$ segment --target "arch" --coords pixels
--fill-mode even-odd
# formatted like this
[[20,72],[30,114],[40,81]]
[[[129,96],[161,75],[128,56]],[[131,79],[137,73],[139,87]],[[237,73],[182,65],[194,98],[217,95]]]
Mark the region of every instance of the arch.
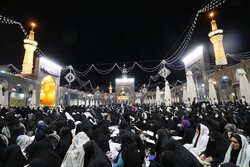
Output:
[[201,84],[203,80],[202,73],[201,69],[197,67],[193,67],[191,71],[192,71],[193,75],[193,78],[196,85]]
[[0,78],[0,83],[3,87],[4,91],[7,90],[8,90],[8,86],[9,84],[8,80],[4,78]]
[[229,98],[232,98],[230,97],[233,90],[232,85],[232,79],[228,76],[222,76],[220,80],[220,85],[221,91],[220,96],[221,94],[221,100],[226,101],[233,100]]
[[193,67],[192,70],[194,83],[195,83],[197,95],[198,100],[201,101],[206,100],[205,93],[205,84],[203,80],[202,70],[201,69],[197,67]]
[[56,88],[56,83],[52,76],[51,75],[47,75],[49,76],[44,77],[41,82],[40,100],[40,105],[49,106],[55,106]]
[[10,96],[10,106],[13,107],[22,107],[26,105],[26,101],[25,88],[22,86],[24,85],[18,84],[16,85],[11,89]]

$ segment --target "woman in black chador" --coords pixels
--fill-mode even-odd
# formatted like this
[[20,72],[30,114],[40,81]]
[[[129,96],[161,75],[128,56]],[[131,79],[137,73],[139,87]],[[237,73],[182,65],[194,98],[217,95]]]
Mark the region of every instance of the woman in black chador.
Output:
[[200,158],[201,160],[209,162],[211,165],[211,167],[216,167],[222,162],[226,152],[228,148],[230,143],[229,143],[227,139],[223,137],[224,136],[217,131],[212,131],[214,132],[209,133],[209,141],[207,147],[205,151],[201,153]]
[[114,166],[121,160],[123,163],[122,167],[140,167],[142,166],[141,157],[134,143],[133,142],[132,138],[128,135],[126,134],[124,134],[120,136],[121,142],[121,150],[120,148],[119,153],[114,161]]
[[84,167],[111,167],[111,163],[107,156],[104,153],[100,148],[97,143],[93,140],[91,140],[89,141],[83,145],[84,151],[85,151],[84,160]]
[[164,147],[165,147],[164,150],[167,150],[172,151],[177,155],[178,155],[179,160],[178,158],[178,160],[182,163],[186,165],[183,166],[188,167],[200,167],[200,164],[197,158],[182,145],[177,141],[173,139],[171,139],[167,141]]

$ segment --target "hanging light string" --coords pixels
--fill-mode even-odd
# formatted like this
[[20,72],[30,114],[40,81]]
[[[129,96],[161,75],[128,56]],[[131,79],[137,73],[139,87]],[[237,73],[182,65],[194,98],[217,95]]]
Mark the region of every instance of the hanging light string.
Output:
[[174,83],[170,84],[171,87],[176,87],[178,85],[185,83],[185,81],[176,80]]
[[12,64],[7,64],[9,65],[0,65],[0,69],[5,69],[3,70],[10,69],[11,68],[15,70],[15,72],[20,73],[21,71],[21,70],[17,68]]
[[184,70],[185,68],[185,66],[183,65],[176,66],[171,64],[167,64],[167,68],[168,67],[174,70]]
[[1,15],[0,16],[0,22],[6,24],[14,24],[19,25],[19,26],[21,29],[25,36],[26,37],[28,37],[28,34],[21,23],[8,18]]
[[[87,75],[93,68],[97,73],[104,75],[106,75],[110,73],[114,70],[114,69],[116,66],[119,71],[122,71],[123,67],[118,65],[116,62],[113,66],[108,69],[105,70],[97,68],[93,63],[88,69],[84,71],[80,71],[75,68],[72,66],[71,65],[69,66],[62,67],[62,71],[66,71],[71,68],[71,70],[74,70],[75,74],[79,76],[83,76]],[[150,73],[154,72],[160,68],[161,67],[161,63],[160,63],[154,67],[145,67],[141,65],[137,62],[134,62],[131,66],[127,68],[128,73],[129,72],[131,71],[136,67],[134,66],[138,66],[142,71]]]
[[104,75],[108,74],[113,71],[113,70],[116,66],[116,65],[115,63],[112,67],[106,70],[102,70],[97,68],[96,66],[92,65],[93,69],[98,73]]
[[145,72],[151,72],[149,73],[154,72],[160,68],[161,64],[162,63],[160,63],[154,67],[150,68],[151,67],[147,68],[149,67],[144,67],[137,62],[135,62],[138,67]]
[[181,55],[182,55],[189,43],[191,39],[193,32],[195,28],[196,22],[198,17],[198,13],[195,17],[193,22],[186,35],[184,39],[180,45],[177,49],[171,56],[166,59],[166,61],[168,64],[172,64],[173,63],[177,60],[178,60]]
[[210,11],[213,9],[218,7],[225,3],[227,3],[225,2],[229,0],[214,0],[209,3],[204,7],[197,12],[202,13]]
[[89,85],[90,83],[90,87],[93,93],[95,90],[93,87],[91,80],[90,82]]
[[160,76],[158,72],[155,76],[150,76],[151,80],[153,81],[157,81],[158,80]]
[[231,58],[236,61],[242,61],[250,59],[250,51],[241,53],[233,54],[226,54],[226,56]]

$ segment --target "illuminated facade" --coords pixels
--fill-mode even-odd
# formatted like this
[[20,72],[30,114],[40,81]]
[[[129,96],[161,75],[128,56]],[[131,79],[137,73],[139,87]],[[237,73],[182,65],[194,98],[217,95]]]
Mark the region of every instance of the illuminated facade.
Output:
[[59,103],[59,93],[60,81],[61,67],[56,64],[52,61],[45,57],[41,57],[36,59],[36,63],[34,72],[34,76],[36,80],[40,83],[41,83],[40,92],[39,90],[40,94],[38,96],[40,100],[40,105],[53,107],[58,105]]
[[[33,71],[33,66],[34,52],[38,43],[34,39],[34,32],[33,30],[34,24],[32,24],[32,30],[31,30],[28,38],[24,40],[24,44],[25,52],[23,61],[22,70],[21,74],[14,74],[6,72],[1,70],[0,80],[0,84],[4,85],[4,91],[9,93],[9,106],[15,107],[16,106],[33,106],[33,107],[41,105],[43,106],[54,107],[59,105],[59,91],[60,83],[61,67],[56,64],[44,56],[36,59]],[[35,104],[31,104],[31,101],[34,102],[35,100]]]
[[206,50],[205,52],[204,47],[200,46],[199,46],[187,55],[182,61],[184,62],[185,68],[185,72],[189,71],[189,70],[191,71],[193,75],[193,79],[195,84],[197,96],[197,100],[200,101],[204,101],[207,99],[208,89],[207,75],[206,71],[208,70],[208,59],[206,55],[205,57]]
[[34,80],[27,78],[21,77],[1,70],[0,75],[0,83],[3,87],[3,93],[6,93],[8,90],[9,97],[8,102],[8,106],[15,107],[21,107],[25,106],[30,105],[31,102],[32,92],[35,88],[35,90],[39,90],[40,88],[40,86],[38,82]]
[[119,78],[115,80],[116,86],[116,94],[115,92],[116,98],[116,102],[119,103],[123,103],[127,104],[130,103],[134,103],[135,101],[135,93],[134,78],[128,78],[127,75],[127,70],[124,64],[124,67],[122,71],[122,78]]
[[[224,49],[222,41],[223,41],[223,31],[222,29],[218,29],[217,26],[216,22],[212,17],[211,26],[212,30],[208,35],[213,45],[215,57],[215,61],[216,65],[225,65],[227,64],[227,60],[226,58]],[[213,13],[212,12],[210,16],[213,17]]]

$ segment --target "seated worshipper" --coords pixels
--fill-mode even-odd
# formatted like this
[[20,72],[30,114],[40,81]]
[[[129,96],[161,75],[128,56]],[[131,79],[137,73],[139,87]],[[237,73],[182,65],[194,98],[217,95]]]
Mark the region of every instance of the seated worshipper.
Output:
[[[99,167],[97,166],[104,167],[110,167],[112,166],[110,161],[109,159],[100,148],[97,143],[93,140],[91,140],[82,145],[85,152],[84,159],[84,167],[88,167],[92,166]],[[96,162],[99,162],[97,165]]]
[[100,127],[96,127],[98,128],[94,129],[91,139],[92,140],[94,140],[105,154],[107,152],[110,151],[109,140],[106,136],[105,137],[104,130]]
[[170,136],[168,132],[164,129],[159,129],[157,130],[156,141],[155,149],[156,153],[155,152],[156,156],[154,160],[155,161],[159,162],[159,157],[163,151],[164,151],[166,142],[170,139]]
[[48,139],[52,144],[54,150],[55,150],[60,140],[60,138],[56,133],[56,132],[51,130],[47,130],[45,133],[47,138],[48,138]]
[[90,140],[88,136],[87,136],[85,132],[78,132],[74,137],[72,141],[72,143],[69,148],[65,156],[61,165],[61,167],[84,167],[84,158],[85,152],[83,147],[83,143],[84,144]]
[[201,124],[197,124],[196,129],[196,131],[194,137],[192,141],[192,144],[185,144],[184,147],[185,147],[192,153],[197,157],[201,154],[201,152],[205,151],[205,149],[206,149],[209,138],[208,134],[209,132],[209,130],[205,125]]
[[208,117],[205,119],[205,123],[204,121],[205,125],[209,128],[209,130],[213,131],[211,130],[215,130],[220,131],[220,127],[221,125],[219,124],[221,123],[212,118]]
[[225,131],[223,132],[223,136],[227,139],[228,139],[229,143],[230,141],[231,135],[234,133],[238,133],[236,126],[236,125],[230,123],[226,124],[225,129]]
[[48,126],[43,120],[39,120],[41,121],[38,121],[36,128],[36,129],[35,133],[44,132],[45,132],[48,127]]
[[133,144],[132,139],[129,135],[125,134],[124,134],[120,136],[121,142],[121,146],[120,150],[118,147],[119,152],[117,156],[114,160],[114,164],[113,167],[141,167],[141,160],[139,152],[137,150],[136,146]]
[[25,157],[26,157],[25,148],[26,150],[27,146],[29,146],[33,141],[33,139],[27,135],[19,135],[16,140],[17,145],[21,148],[21,150]]
[[200,158],[203,161],[207,162],[211,164],[211,167],[216,167],[222,162],[226,152],[229,146],[229,142],[224,138],[222,134],[221,134],[217,131],[211,131],[213,132],[209,133],[209,141],[207,147],[205,151],[201,153]]
[[144,144],[139,136],[135,134],[132,138],[133,142],[133,143],[136,147],[139,153],[141,158],[141,164],[142,162],[141,166],[144,162],[145,154],[145,148]]
[[2,166],[3,159],[2,159],[4,152],[4,151],[8,145],[8,138],[4,135],[0,134],[0,166]]
[[46,161],[42,159],[38,158],[36,158],[32,160],[27,167],[47,167]]
[[28,164],[28,162],[26,158],[24,156],[19,146],[15,144],[11,144],[13,145],[9,145],[5,150],[3,156],[3,167],[22,167]]
[[234,164],[240,167],[249,167],[250,159],[250,147],[248,142],[247,141],[246,137],[245,137],[242,135],[235,133],[236,134],[232,134],[230,139],[231,141],[231,143],[225,155],[224,160],[221,164],[220,166],[222,167],[223,164],[230,163]]
[[62,161],[62,160],[59,156],[53,149],[52,143],[51,145],[49,145],[45,142],[47,141],[43,141],[41,140],[37,142],[35,142],[35,141],[28,146],[25,150],[26,155],[29,162],[32,162],[33,160],[38,158],[44,160],[42,161],[46,162],[46,167],[58,167],[61,165]]
[[164,151],[160,156],[160,167],[183,167],[186,165],[182,162],[184,161],[180,161],[178,155],[172,151]]
[[118,127],[119,125],[119,129],[129,130],[130,131],[131,130],[130,126],[126,120],[122,117],[121,117],[120,121]]
[[7,132],[9,134],[5,136],[8,137],[9,144],[16,144],[16,137],[19,135],[24,134],[25,130],[23,126],[22,127],[18,118],[17,118],[14,111],[9,111],[11,112],[7,112],[4,119],[6,123],[7,126],[4,126],[2,130],[2,132],[4,135],[3,130]]
[[179,142],[173,139],[169,139],[165,144],[164,148],[164,152],[165,150],[172,151],[177,155],[178,155],[178,161],[182,162],[180,163],[182,164],[184,163],[185,165],[183,166],[188,167],[200,167],[200,165],[201,165],[196,157],[191,153]]
[[57,145],[56,149],[55,149],[59,156],[63,159],[68,149],[72,143],[73,136],[72,135],[71,130],[67,127],[63,127],[60,131],[60,139],[58,144]]
[[195,134],[195,130],[191,127],[191,122],[190,124],[189,120],[184,120],[186,119],[182,120],[181,126],[182,128],[181,127],[182,131],[181,129],[182,133],[182,139],[179,141],[183,144],[191,144],[192,142],[192,140]]

